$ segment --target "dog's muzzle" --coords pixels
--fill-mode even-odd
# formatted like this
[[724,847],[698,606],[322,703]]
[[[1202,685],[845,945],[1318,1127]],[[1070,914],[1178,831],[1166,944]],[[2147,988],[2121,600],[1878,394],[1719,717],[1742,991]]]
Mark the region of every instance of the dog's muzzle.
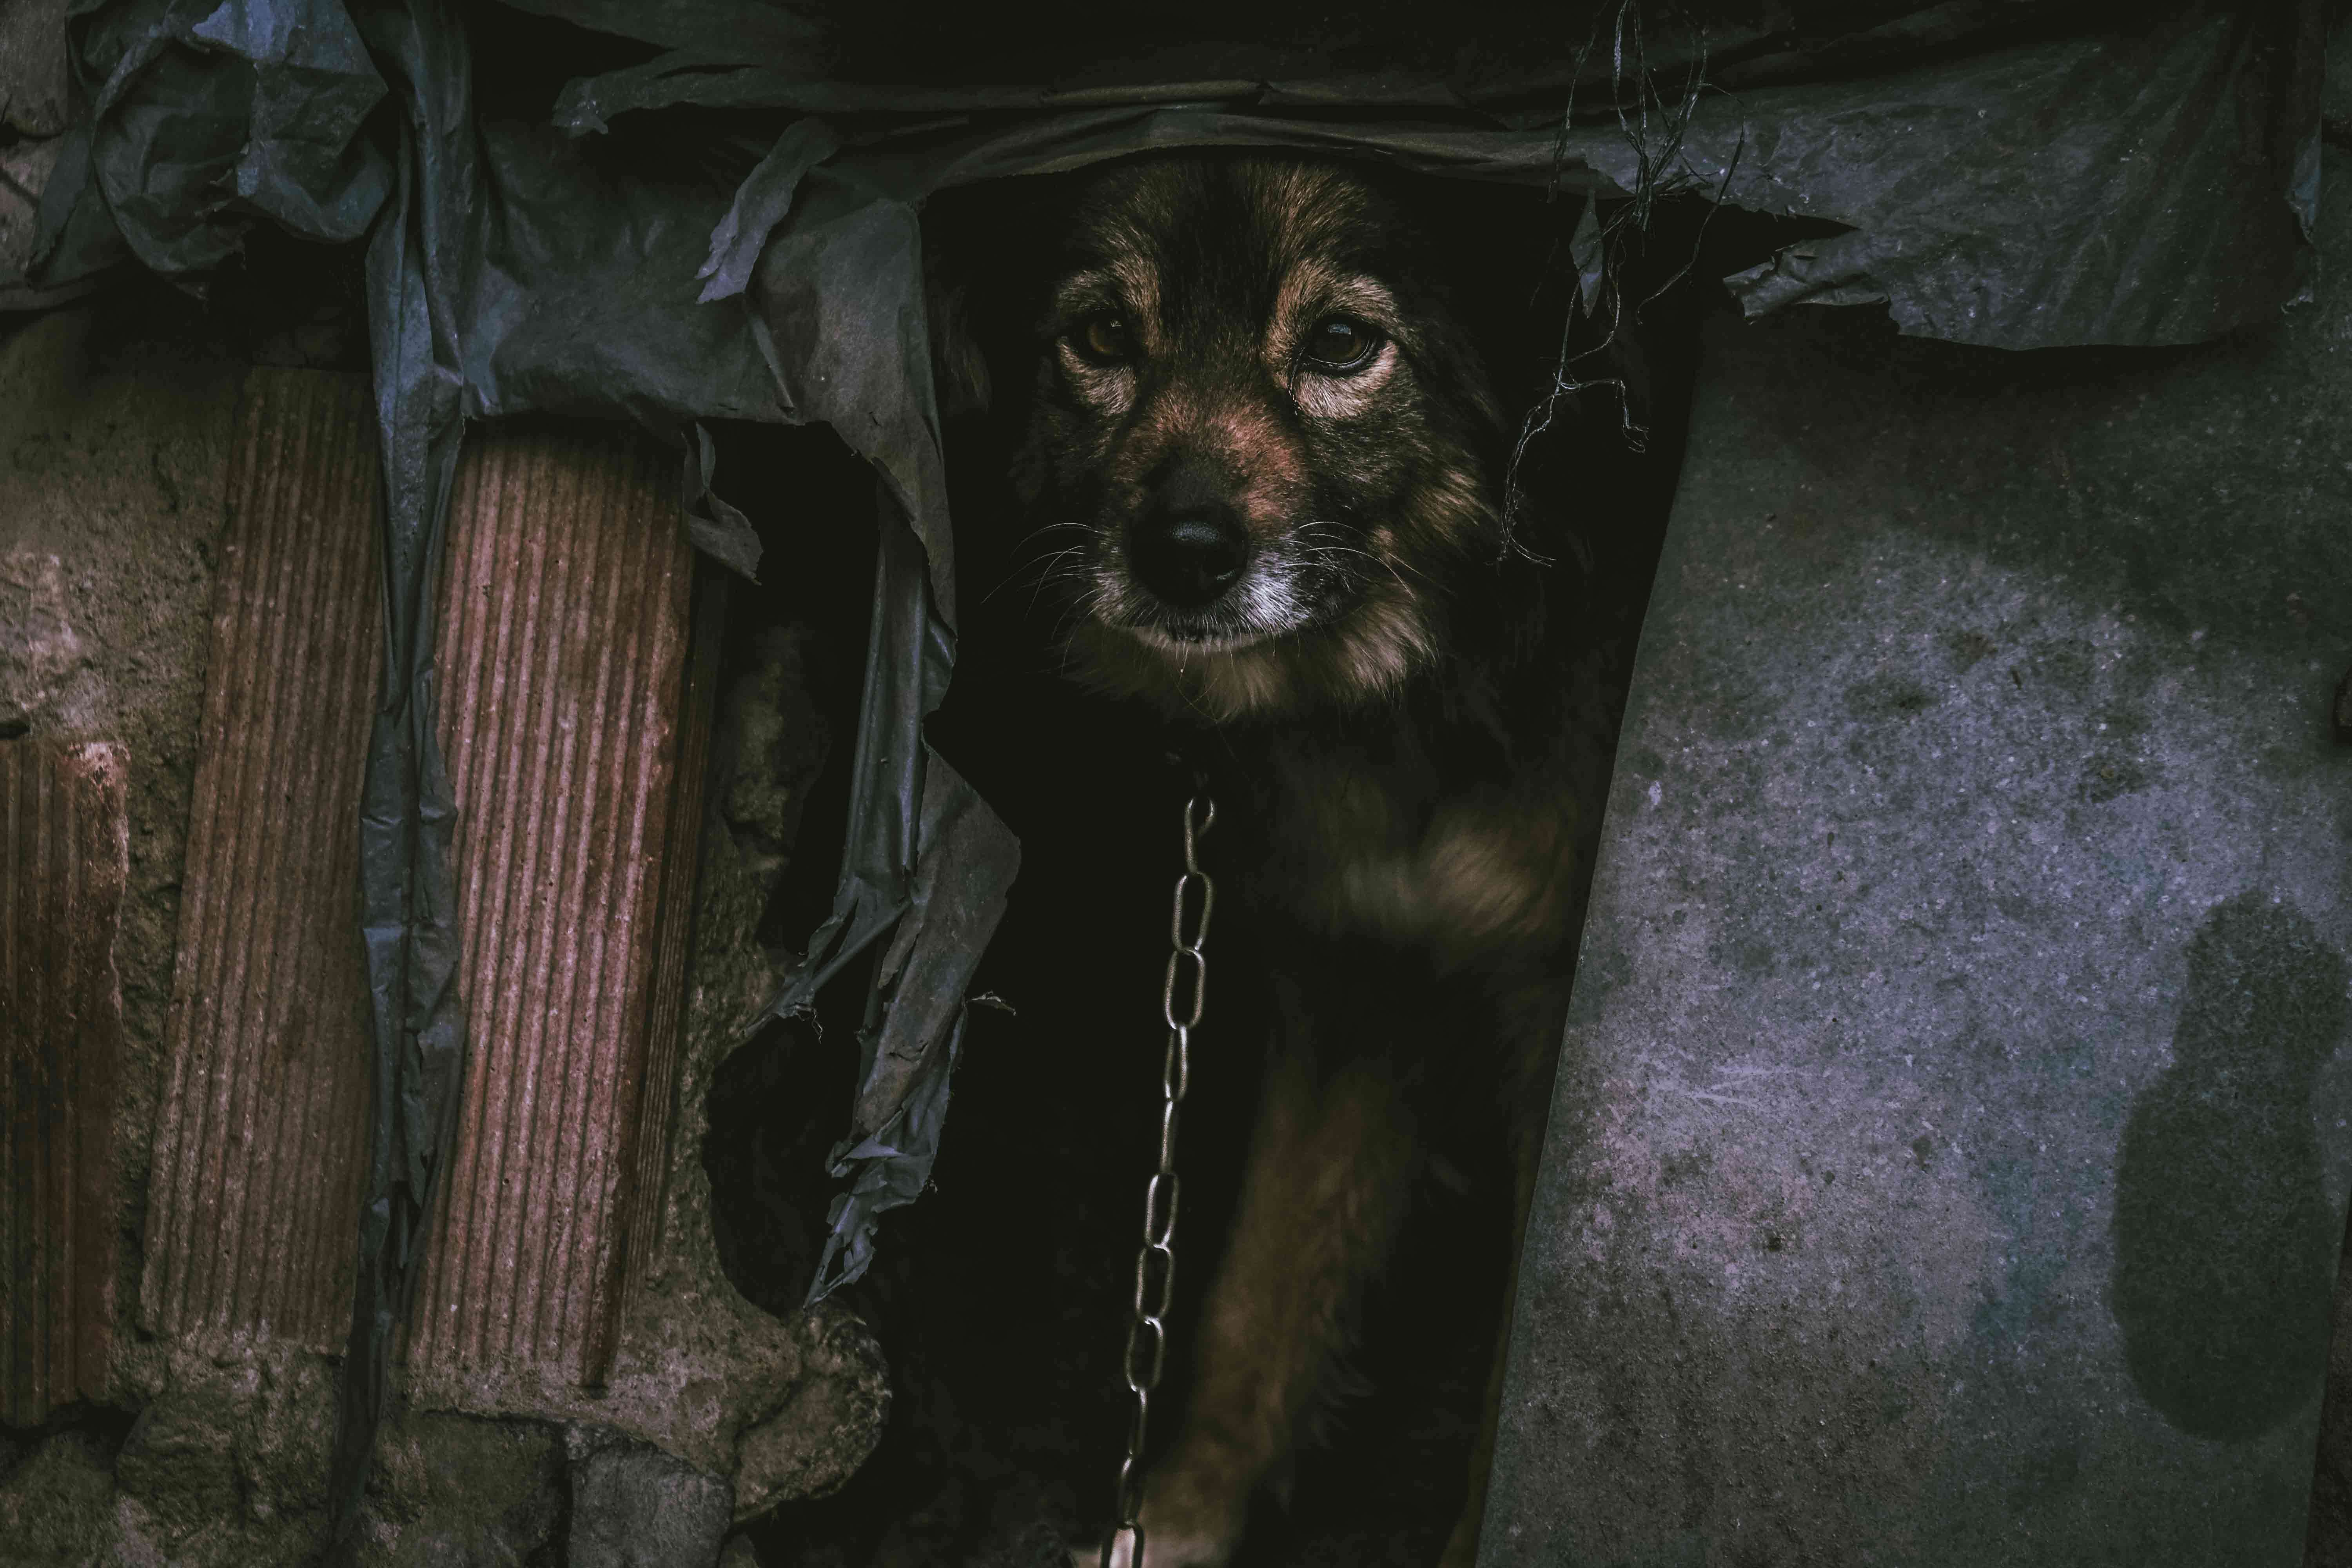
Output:
[[1147,508],[1129,527],[1125,552],[1135,582],[1171,608],[1194,611],[1213,604],[1242,578],[1251,561],[1252,541],[1238,511],[1228,502],[1214,478],[1195,465],[1180,466],[1157,489]]

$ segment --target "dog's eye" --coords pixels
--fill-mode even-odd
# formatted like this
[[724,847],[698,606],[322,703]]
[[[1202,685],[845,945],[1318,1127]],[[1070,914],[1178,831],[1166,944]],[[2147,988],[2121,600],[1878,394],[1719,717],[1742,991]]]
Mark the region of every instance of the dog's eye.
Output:
[[1128,363],[1137,356],[1133,332],[1126,318],[1115,311],[1100,311],[1086,319],[1074,335],[1075,345],[1086,359],[1106,364]]
[[1366,323],[1347,316],[1332,315],[1318,321],[1307,333],[1303,349],[1305,359],[1320,372],[1352,372],[1365,367],[1376,353],[1383,341],[1379,331]]

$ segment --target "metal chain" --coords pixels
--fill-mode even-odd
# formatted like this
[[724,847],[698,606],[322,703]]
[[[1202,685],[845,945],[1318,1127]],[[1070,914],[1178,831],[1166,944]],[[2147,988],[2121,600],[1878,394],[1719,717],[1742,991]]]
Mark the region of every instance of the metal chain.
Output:
[[[1125,1458],[1118,1471],[1116,1525],[1102,1542],[1100,1568],[1111,1568],[1115,1548],[1123,1535],[1132,1543],[1126,1562],[1141,1568],[1146,1541],[1139,1521],[1142,1460],[1147,1440],[1150,1397],[1160,1383],[1167,1350],[1167,1321],[1172,1300],[1175,1258],[1173,1245],[1181,1188],[1174,1159],[1181,1108],[1188,1086],[1190,1035],[1202,1018],[1207,969],[1203,948],[1213,908],[1214,883],[1198,864],[1197,848],[1215,823],[1215,802],[1198,790],[1183,806],[1183,871],[1175,883],[1171,926],[1171,947],[1163,984],[1162,1016],[1169,1032],[1163,1067],[1163,1096],[1157,1169],[1147,1185],[1140,1248],[1137,1258],[1133,1304],[1123,1363],[1126,1384],[1134,1399]],[[1187,937],[1188,915],[1196,907]]]

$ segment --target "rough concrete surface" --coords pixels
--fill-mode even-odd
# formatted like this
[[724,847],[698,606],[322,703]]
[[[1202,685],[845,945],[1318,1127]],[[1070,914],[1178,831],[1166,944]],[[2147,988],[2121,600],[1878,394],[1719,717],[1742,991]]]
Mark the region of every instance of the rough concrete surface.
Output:
[[24,142],[0,150],[0,282],[20,276],[32,255],[38,231],[38,202],[56,164],[60,144],[53,141]]
[[54,137],[65,130],[68,116],[66,0],[11,0],[0,8],[0,122],[27,136]]
[[[2006,356],[1896,339],[1875,312],[1817,312],[1710,329],[1685,473],[1633,680],[1523,1280],[1482,1563],[1738,1565],[2291,1564],[2301,1561],[2332,1285],[2352,1163],[2352,1058],[2345,1044],[2352,950],[2352,752],[2330,740],[2327,703],[2352,647],[2352,282],[2331,264],[2316,300],[2274,326],[2192,352]],[[2319,249],[2352,255],[2352,191],[2330,181]]]
[[2336,6],[2339,18],[2329,38],[2324,59],[2321,111],[2326,136],[2339,146],[2352,140],[2352,26],[2345,20],[2352,15]]
[[2336,1286],[2336,1323],[2328,1358],[2327,1384],[2322,1405],[2318,1462],[2315,1468],[2308,1529],[2305,1539],[2305,1568],[2335,1568],[2352,1560],[2352,1245],[2338,1260]]

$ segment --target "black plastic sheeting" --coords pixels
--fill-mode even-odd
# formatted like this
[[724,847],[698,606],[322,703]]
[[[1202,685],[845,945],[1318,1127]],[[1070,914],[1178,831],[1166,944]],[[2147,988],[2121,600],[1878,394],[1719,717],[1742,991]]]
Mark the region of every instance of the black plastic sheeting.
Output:
[[[1547,36],[1472,72],[1335,66],[1328,51],[1150,49],[1078,84],[903,85],[829,76],[826,20],[753,0],[521,0],[519,8],[664,51],[564,89],[550,125],[481,121],[467,32],[454,0],[117,0],[78,7],[70,24],[79,110],[44,200],[30,285],[58,288],[128,261],[178,277],[215,266],[261,221],[320,241],[365,243],[385,501],[386,670],[362,797],[362,905],[377,1090],[334,1493],[343,1518],[355,1509],[388,1387],[388,1346],[415,1280],[464,1058],[448,857],[453,807],[434,731],[433,600],[446,500],[467,422],[533,411],[633,419],[678,444],[691,536],[711,556],[751,576],[759,549],[742,518],[713,494],[708,419],[827,423],[876,469],[880,552],[847,843],[835,910],[766,1016],[793,1012],[877,943],[858,1099],[833,1169],[845,1184],[812,1299],[864,1271],[877,1215],[919,1193],[937,1149],[971,975],[1018,863],[1011,835],[921,738],[955,658],[953,562],[921,276],[920,204],[934,190],[1153,149],[1248,145],[1384,157],[1421,171],[1635,200],[1678,193],[1845,226],[1727,281],[1750,314],[1802,302],[1883,301],[1904,331],[2007,348],[2190,342],[2271,315],[2302,289],[2318,172],[2317,5],[2164,8],[2125,37],[2053,37],[2068,8],[2025,3],[1791,6],[1789,26],[1644,37],[1634,5],[1564,5]],[[729,109],[722,142],[764,114],[781,135],[740,183],[674,153],[677,106]],[[1593,296],[1605,279],[1606,236],[1589,224],[1574,251]]]

